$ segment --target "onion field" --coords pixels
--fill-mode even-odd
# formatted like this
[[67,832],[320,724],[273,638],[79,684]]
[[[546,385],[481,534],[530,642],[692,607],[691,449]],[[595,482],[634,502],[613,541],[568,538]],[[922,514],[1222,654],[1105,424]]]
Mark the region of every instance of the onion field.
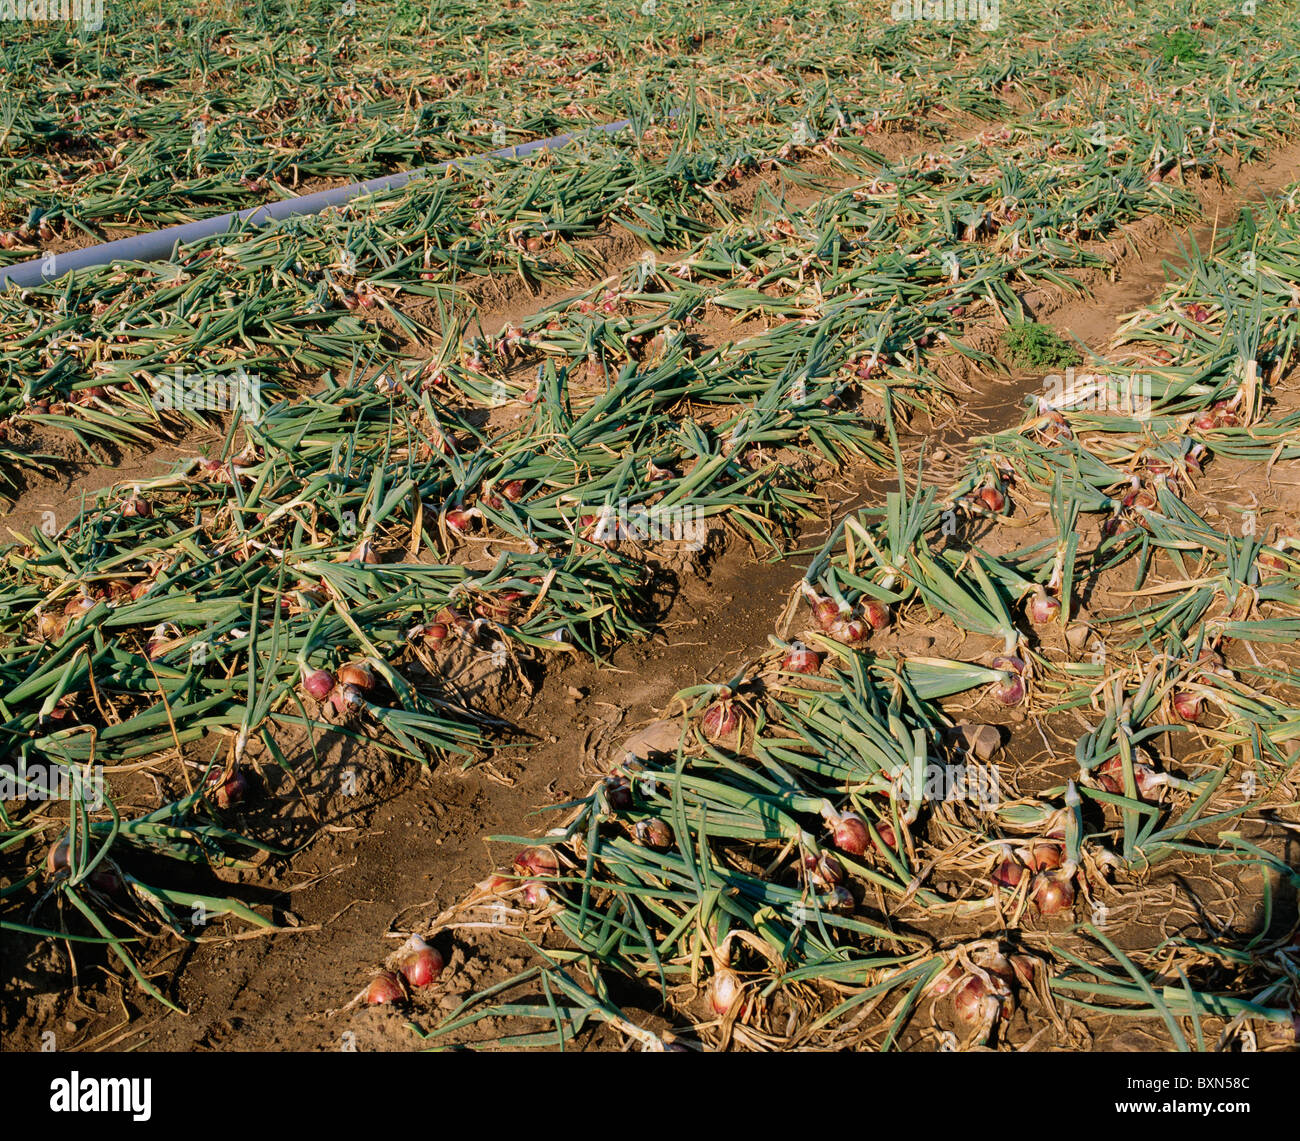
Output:
[[0,20],[0,1034],[22,1050],[360,1050],[1295,1052],[1300,1008],[1300,4],[1095,1],[961,3],[517,0],[104,1],[98,18]]

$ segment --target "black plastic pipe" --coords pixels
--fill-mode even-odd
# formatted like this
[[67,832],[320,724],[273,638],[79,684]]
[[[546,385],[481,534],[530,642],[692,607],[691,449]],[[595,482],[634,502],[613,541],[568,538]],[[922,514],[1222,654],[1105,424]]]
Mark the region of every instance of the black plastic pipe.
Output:
[[296,216],[312,215],[365,194],[399,188],[413,180],[441,173],[458,164],[485,158],[517,158],[540,150],[557,148],[588,132],[612,133],[630,126],[632,120],[624,119],[544,139],[529,142],[345,186],[128,237],[74,251],[54,255],[52,267],[50,255],[0,269],[0,291],[11,285],[24,288],[42,285],[74,270],[109,264],[114,261],[157,261],[171,258],[178,246],[229,230],[236,221],[259,225]]

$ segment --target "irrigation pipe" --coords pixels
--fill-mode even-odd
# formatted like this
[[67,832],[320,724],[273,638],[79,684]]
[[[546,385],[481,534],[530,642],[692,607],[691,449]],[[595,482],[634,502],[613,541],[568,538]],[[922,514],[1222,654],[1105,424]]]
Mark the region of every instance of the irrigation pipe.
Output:
[[143,262],[165,260],[173,256],[177,247],[229,230],[236,223],[260,225],[292,217],[313,215],[363,195],[401,187],[414,180],[439,174],[459,164],[487,158],[519,158],[537,151],[561,147],[583,134],[597,132],[611,134],[632,125],[628,118],[555,136],[456,159],[433,165],[246,209],[59,254],[50,254],[0,269],[0,292],[11,285],[24,288],[42,285],[75,270],[109,264],[115,261]]

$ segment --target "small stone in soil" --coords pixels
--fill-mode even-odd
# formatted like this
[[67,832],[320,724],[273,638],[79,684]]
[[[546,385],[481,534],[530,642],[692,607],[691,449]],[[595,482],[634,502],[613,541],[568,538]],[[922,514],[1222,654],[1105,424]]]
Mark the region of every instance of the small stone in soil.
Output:
[[955,745],[975,756],[980,762],[986,762],[994,756],[1001,746],[1002,740],[1000,731],[994,726],[983,724],[961,722],[946,732]]

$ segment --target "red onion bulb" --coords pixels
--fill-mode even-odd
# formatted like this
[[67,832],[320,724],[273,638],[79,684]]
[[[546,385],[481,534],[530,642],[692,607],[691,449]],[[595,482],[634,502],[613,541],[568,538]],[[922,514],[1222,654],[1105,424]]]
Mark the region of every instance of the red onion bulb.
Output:
[[953,993],[954,1012],[959,1020],[966,1025],[971,1026],[977,1025],[983,1020],[990,993],[982,978],[971,974]]
[[839,641],[849,644],[860,642],[868,636],[868,625],[860,619],[851,618],[842,622],[836,623],[830,632]]
[[882,855],[886,854],[886,849],[890,852],[896,852],[898,848],[897,834],[891,821],[882,817],[877,820],[875,826],[880,842],[875,845]]
[[1006,500],[1004,494],[997,488],[993,486],[986,486],[981,488],[978,494],[980,500],[988,510],[996,514],[1001,514],[1004,509]]
[[365,703],[365,695],[357,686],[349,684],[338,685],[330,694],[329,699],[330,705],[336,714],[342,715]]
[[1063,849],[1059,844],[1049,843],[1035,843],[1031,851],[1031,866],[1035,871],[1040,872],[1055,870],[1061,867],[1064,857]]
[[836,858],[828,853],[822,853],[815,856],[810,853],[805,858],[805,866],[812,881],[817,886],[828,889],[833,888],[841,883],[845,875],[843,867]]
[[993,869],[991,879],[995,885],[1013,889],[1019,886],[1027,870],[1022,862],[1012,853],[1010,849],[1006,848],[1003,855]]
[[672,847],[673,841],[673,833],[670,827],[663,821],[657,818],[651,818],[638,823],[635,830],[637,839],[640,843],[656,851],[665,851]]
[[740,1001],[743,993],[743,985],[738,975],[728,968],[723,968],[714,975],[710,982],[708,990],[710,1004],[717,1015],[726,1015]]
[[241,768],[235,767],[228,776],[219,771],[209,779],[209,790],[215,803],[220,810],[227,810],[244,800],[249,788],[249,783]]
[[633,796],[629,782],[624,778],[610,778],[605,785],[606,797],[610,807],[616,811],[625,811],[631,809],[633,805]]
[[326,699],[335,686],[335,679],[332,673],[327,670],[314,670],[306,674],[303,685],[308,694],[319,702]]
[[1044,589],[1040,588],[1030,599],[1027,607],[1030,620],[1036,626],[1048,625],[1058,620],[1062,609],[1061,604],[1058,600],[1050,595]]
[[736,733],[740,724],[740,720],[730,701],[724,698],[714,702],[705,710],[702,720],[702,728],[705,735],[711,741],[717,742],[727,739]]
[[375,976],[364,992],[364,1001],[370,1005],[377,1005],[397,1003],[402,1001],[407,997],[401,979],[393,973],[388,971],[384,971]]
[[1190,723],[1198,723],[1202,714],[1203,697],[1197,693],[1185,690],[1175,691],[1173,698],[1174,711],[1182,721]]
[[994,694],[1001,703],[1009,707],[1018,705],[1023,701],[1025,694],[1024,682],[1018,677],[1013,677],[1005,682],[995,683]]
[[439,977],[445,965],[444,957],[438,950],[418,935],[412,935],[401,957],[397,963],[397,968],[410,986],[417,989],[430,985]]
[[1071,910],[1074,904],[1075,890],[1069,879],[1061,875],[1042,871],[1035,879],[1031,888],[1030,898],[1041,915],[1050,916]]
[[841,814],[833,826],[833,844],[841,851],[854,856],[859,856],[865,853],[870,837],[866,822],[854,812]]
[[150,518],[153,513],[152,505],[148,501],[137,495],[133,495],[124,502],[120,513],[126,518]]
[[881,630],[887,628],[890,623],[890,610],[886,604],[876,599],[869,599],[862,605],[863,615],[868,625],[874,630]]
[[787,672],[806,674],[816,674],[820,668],[821,656],[814,651],[796,642],[787,652],[782,660],[781,669]]
[[521,875],[550,876],[557,875],[559,868],[558,857],[553,849],[545,845],[541,845],[520,851],[514,858],[514,867]]
[[832,598],[821,598],[813,606],[813,616],[819,627],[824,631],[829,632],[840,620],[841,612],[839,606]]
[[453,531],[461,533],[470,529],[478,512],[474,509],[452,509],[447,511],[445,517],[447,525]]
[[1025,686],[1021,676],[1025,668],[1024,663],[1020,658],[1008,655],[995,657],[992,663],[992,668],[1006,672],[1011,675],[1007,680],[994,683],[993,690],[996,697],[1003,705],[1012,706],[1020,704],[1025,695]]

